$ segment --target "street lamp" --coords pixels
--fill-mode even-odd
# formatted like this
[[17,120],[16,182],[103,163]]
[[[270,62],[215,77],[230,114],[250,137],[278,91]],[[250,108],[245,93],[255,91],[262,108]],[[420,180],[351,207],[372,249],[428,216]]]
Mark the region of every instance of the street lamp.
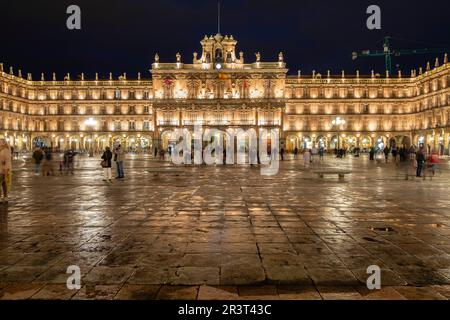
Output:
[[335,126],[337,126],[338,135],[338,139],[337,144],[338,142],[337,149],[339,149],[340,143],[340,128],[342,124],[343,126],[346,122],[345,120],[339,117],[337,117],[332,121],[332,125]]
[[93,157],[92,138],[93,138],[92,135],[93,132],[92,132],[97,123],[97,121],[91,117],[87,119],[84,123],[86,127],[90,128],[90,136],[91,136],[89,140],[88,139],[89,145],[89,157]]

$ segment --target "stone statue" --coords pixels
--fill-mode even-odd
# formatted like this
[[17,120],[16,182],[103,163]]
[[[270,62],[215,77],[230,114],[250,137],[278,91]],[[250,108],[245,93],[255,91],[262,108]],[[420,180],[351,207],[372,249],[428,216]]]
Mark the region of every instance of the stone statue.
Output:
[[176,55],[176,62],[179,63],[181,62],[181,54],[178,52]]
[[254,55],[256,55],[256,62],[260,62],[261,58],[261,56],[260,52],[258,52]]
[[283,62],[284,59],[283,52],[280,52],[278,56],[278,58],[279,62]]
[[158,53],[156,53],[154,59],[156,64],[157,63],[159,62],[159,57]]

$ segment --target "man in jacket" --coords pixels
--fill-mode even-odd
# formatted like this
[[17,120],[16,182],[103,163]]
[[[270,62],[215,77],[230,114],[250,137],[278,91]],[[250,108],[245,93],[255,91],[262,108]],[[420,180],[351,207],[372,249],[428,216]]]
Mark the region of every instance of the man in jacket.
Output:
[[122,149],[120,144],[119,144],[114,151],[116,164],[117,168],[117,174],[116,179],[120,179],[124,178],[124,171],[123,166],[124,154],[123,149]]

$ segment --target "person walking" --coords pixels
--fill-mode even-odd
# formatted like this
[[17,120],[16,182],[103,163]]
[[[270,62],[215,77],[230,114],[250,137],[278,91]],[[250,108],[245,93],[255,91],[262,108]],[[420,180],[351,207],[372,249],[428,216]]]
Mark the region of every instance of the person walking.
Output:
[[33,152],[32,157],[34,161],[34,168],[35,174],[39,174],[41,163],[44,157],[44,154],[41,148],[37,147],[38,148],[35,148]]
[[0,182],[1,194],[2,198],[1,199],[1,203],[8,203],[8,193],[11,187],[12,175],[12,161],[11,150],[7,143],[5,139],[0,139]]
[[116,179],[123,179],[124,177],[124,171],[123,167],[124,153],[122,148],[120,144],[115,148],[114,153],[114,159],[116,162],[117,170],[117,174]]
[[109,147],[106,147],[104,152],[101,158],[103,161],[102,160],[101,165],[103,168],[104,173],[104,177],[103,181],[107,181],[111,182],[112,180],[112,173],[111,171],[112,163],[111,161],[113,157],[113,155]]
[[283,147],[280,149],[280,152],[281,160],[284,161],[284,157],[285,151]]
[[294,149],[294,159],[297,159],[299,151],[298,147],[296,146]]
[[303,155],[303,159],[304,165],[305,167],[309,167],[311,162],[311,154],[310,150],[306,148],[304,151]]

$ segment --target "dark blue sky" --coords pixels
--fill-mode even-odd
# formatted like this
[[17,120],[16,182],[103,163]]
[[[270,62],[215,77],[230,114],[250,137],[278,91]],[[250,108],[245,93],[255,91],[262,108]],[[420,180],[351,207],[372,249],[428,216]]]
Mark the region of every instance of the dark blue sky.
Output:
[[[7,0],[0,0],[0,28],[2,35],[0,49],[0,60],[7,67],[21,68],[23,73],[32,72],[36,79],[42,71],[49,78],[52,71],[57,72],[59,80],[67,71],[74,75],[85,72],[87,78],[93,78],[95,71],[105,78],[110,71],[116,75],[126,71],[129,78],[134,78],[139,70],[146,77],[150,77],[148,70],[157,51],[162,62],[173,62],[178,51],[182,54],[183,61],[191,63],[193,51],[200,52],[200,40],[206,34],[215,34],[217,30],[217,1],[213,0],[69,0]],[[368,74],[372,68],[379,72],[384,70],[384,58],[369,58],[352,61],[351,52],[357,49],[381,49],[382,38],[387,35],[407,40],[393,40],[392,47],[400,49],[434,47],[450,47],[450,0],[415,1],[411,0],[382,1],[350,0],[299,0],[295,1],[273,0],[222,0],[222,34],[232,34],[238,41],[238,50],[244,51],[246,62],[254,62],[254,52],[261,51],[263,61],[275,61],[279,51],[284,51],[290,74],[296,74],[299,68],[303,74],[310,74],[313,69],[324,74],[328,68],[336,75],[343,69],[352,74],[357,69]],[[382,31],[371,31],[366,28],[366,8],[371,4],[378,4],[382,9]],[[80,5],[82,12],[82,31],[69,31],[66,27],[66,8],[71,4]],[[396,58],[393,63],[409,74],[410,69],[434,60],[433,56],[407,56]]]

